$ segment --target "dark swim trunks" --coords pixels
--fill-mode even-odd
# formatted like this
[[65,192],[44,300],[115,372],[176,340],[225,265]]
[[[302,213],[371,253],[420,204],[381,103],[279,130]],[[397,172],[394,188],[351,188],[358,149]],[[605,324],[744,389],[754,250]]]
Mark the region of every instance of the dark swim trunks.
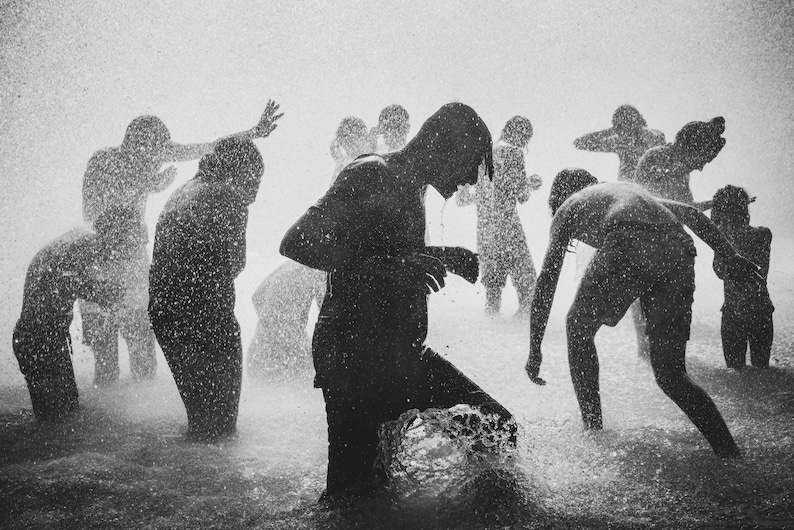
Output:
[[610,229],[601,248],[597,252],[583,276],[572,309],[578,318],[591,318],[603,324],[614,326],[620,321],[633,301],[639,298],[647,321],[647,332],[650,337],[659,336],[684,340],[689,338],[694,287],[694,263],[696,252],[692,239],[680,225],[673,224],[620,223]]

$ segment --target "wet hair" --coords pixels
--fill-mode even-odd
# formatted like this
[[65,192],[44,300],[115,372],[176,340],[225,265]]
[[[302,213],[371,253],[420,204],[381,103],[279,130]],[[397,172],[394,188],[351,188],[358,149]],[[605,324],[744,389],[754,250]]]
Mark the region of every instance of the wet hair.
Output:
[[555,215],[560,206],[573,194],[585,188],[599,183],[597,179],[586,170],[579,168],[567,168],[562,170],[556,175],[552,184],[548,202],[552,215]]
[[336,134],[339,144],[349,156],[355,158],[363,154],[367,154],[373,150],[373,143],[368,128],[363,120],[354,116],[350,116],[343,119],[340,123],[337,129]]
[[375,129],[375,134],[384,134],[387,130],[399,134],[407,135],[410,129],[409,115],[406,109],[402,106],[398,104],[393,104],[384,108],[380,113],[377,126]]
[[430,141],[434,148],[443,158],[452,159],[468,155],[475,156],[476,160],[485,162],[487,174],[492,179],[494,174],[492,146],[492,137],[482,118],[470,107],[457,101],[443,106],[425,121],[412,142],[420,143],[426,141]]
[[716,192],[713,197],[713,203],[711,211],[711,219],[718,227],[723,224],[749,224],[750,217],[748,205],[756,199],[751,198],[746,190],[743,188],[731,185],[727,185]]
[[693,121],[686,124],[679,130],[675,137],[675,145],[689,154],[709,155],[713,159],[718,154],[725,144],[725,139],[721,137],[725,130],[725,120],[721,117],[717,117],[707,122],[697,121]]
[[525,117],[517,115],[509,119],[503,128],[501,134],[501,138],[508,143],[524,148],[533,136],[533,128],[529,119]]
[[252,140],[230,137],[222,140],[217,143],[212,153],[204,156],[199,163],[198,177],[205,182],[220,183],[231,185],[246,194],[255,196],[263,174],[264,166],[262,156]]
[[625,104],[618,107],[614,112],[612,118],[612,124],[614,128],[634,130],[647,126],[647,122],[646,121],[636,107],[628,104]]
[[155,150],[162,149],[171,139],[170,133],[164,122],[155,116],[149,115],[143,115],[133,119],[127,127],[123,141],[123,144],[129,147],[150,150]]

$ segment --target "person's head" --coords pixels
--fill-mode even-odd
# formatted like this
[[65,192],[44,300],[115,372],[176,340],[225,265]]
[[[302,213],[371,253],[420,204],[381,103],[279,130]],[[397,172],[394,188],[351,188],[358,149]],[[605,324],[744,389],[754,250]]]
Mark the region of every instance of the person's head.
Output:
[[373,147],[373,143],[368,129],[364,121],[357,117],[351,116],[343,119],[338,126],[336,133],[336,137],[340,145],[348,156],[352,158],[356,158],[361,155],[371,152]]
[[224,139],[217,143],[212,153],[204,156],[199,163],[199,173],[203,181],[224,184],[234,189],[248,205],[253,203],[256,197],[263,174],[264,168],[262,156],[253,141],[246,139],[232,138]]
[[726,143],[725,139],[721,137],[725,130],[725,119],[717,116],[708,122],[696,121],[689,122],[680,129],[675,137],[674,145],[681,154],[682,160],[691,170],[697,169],[702,170],[705,165],[713,160],[719,153]]
[[507,121],[501,132],[501,139],[509,143],[522,149],[526,147],[533,135],[533,128],[529,119],[522,116],[514,116]]
[[146,154],[153,155],[163,150],[170,142],[171,138],[170,133],[164,122],[155,116],[147,115],[143,115],[135,118],[131,121],[126,130],[122,145],[130,149],[144,152]]
[[618,107],[614,112],[612,118],[612,126],[616,129],[626,131],[635,131],[646,126],[647,124],[640,112],[632,105],[625,104]]
[[393,104],[386,107],[380,112],[378,124],[373,130],[373,134],[378,135],[383,135],[385,142],[390,149],[398,149],[405,145],[410,128],[409,114],[403,106],[397,104]]
[[750,217],[748,205],[756,199],[754,197],[750,197],[747,191],[743,188],[731,185],[727,185],[716,192],[713,197],[713,202],[711,212],[711,219],[718,227],[722,225],[748,225],[750,221]]
[[406,148],[408,156],[415,157],[417,162],[427,174],[428,184],[432,185],[445,199],[450,198],[461,185],[477,183],[479,166],[484,162],[487,175],[492,179],[494,174],[492,148],[492,137],[486,125],[477,113],[469,106],[457,102],[444,105],[425,122]]
[[585,188],[599,183],[597,179],[586,170],[579,168],[567,168],[562,170],[556,175],[552,184],[548,203],[551,211],[553,217],[561,205],[572,195]]

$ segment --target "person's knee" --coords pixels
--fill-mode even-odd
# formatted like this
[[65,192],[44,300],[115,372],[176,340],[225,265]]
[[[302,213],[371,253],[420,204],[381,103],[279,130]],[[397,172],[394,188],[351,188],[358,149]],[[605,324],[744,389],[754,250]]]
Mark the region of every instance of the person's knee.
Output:
[[599,325],[593,315],[586,311],[582,311],[573,306],[569,311],[566,318],[566,331],[569,347],[574,344],[581,344],[593,340]]

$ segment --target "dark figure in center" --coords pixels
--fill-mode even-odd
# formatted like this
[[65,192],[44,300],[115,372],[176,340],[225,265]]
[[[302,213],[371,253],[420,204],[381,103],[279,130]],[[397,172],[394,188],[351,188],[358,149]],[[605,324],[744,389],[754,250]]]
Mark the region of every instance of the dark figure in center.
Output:
[[232,138],[220,141],[213,153],[202,158],[196,176],[181,187],[170,197],[157,222],[150,278],[149,314],[154,332],[170,368],[187,412],[189,438],[210,441],[233,434],[236,428],[242,373],[242,350],[239,325],[234,313],[235,299],[234,280],[244,268],[246,260],[246,232],[249,205],[255,200],[263,172],[262,157],[252,141]]
[[328,272],[327,289],[313,337],[313,356],[316,374],[314,386],[322,388],[326,405],[329,447],[326,497],[351,489],[362,493],[379,484],[384,472],[376,466],[379,425],[411,409],[444,408],[467,403],[484,412],[498,414],[503,428],[514,433],[515,425],[509,412],[424,343],[428,329],[427,295],[442,288],[447,270],[475,283],[478,272],[477,256],[463,247],[426,247],[423,191],[430,184],[448,200],[461,185],[476,183],[479,165],[486,164],[488,175],[493,175],[491,135],[481,118],[468,106],[454,102],[443,107],[425,122],[416,136],[401,150],[381,155],[363,156],[346,167],[325,195],[290,228],[282,241],[280,253],[305,265]]

